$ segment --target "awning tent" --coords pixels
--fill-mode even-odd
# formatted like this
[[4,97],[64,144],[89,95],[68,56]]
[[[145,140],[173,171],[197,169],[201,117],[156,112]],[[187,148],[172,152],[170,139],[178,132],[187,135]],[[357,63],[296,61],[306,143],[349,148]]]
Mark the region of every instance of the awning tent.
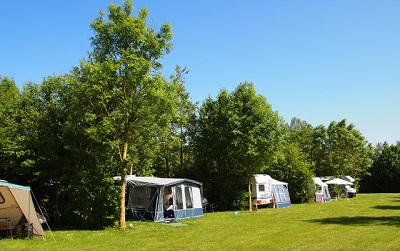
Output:
[[313,181],[316,187],[315,197],[315,201],[318,202],[328,202],[332,201],[332,199],[330,195],[328,185],[322,181],[319,177],[315,177],[314,176]]
[[3,219],[0,222],[0,230],[6,230],[10,227],[13,231],[17,226],[21,226],[24,224],[32,224],[33,234],[43,236],[45,235],[34,206],[32,199],[31,191],[30,187],[15,184],[3,181],[0,181],[0,219]]
[[289,195],[288,183],[284,182],[274,179],[271,176],[271,182],[273,191],[274,199],[274,203],[276,208],[282,208],[289,207],[291,206],[290,193]]
[[127,188],[127,209],[132,212],[133,216],[139,220],[152,220],[156,222],[161,222],[170,218],[177,219],[183,219],[199,217],[203,217],[202,198],[202,183],[197,181],[183,178],[170,178],[148,177],[139,177],[131,175],[126,176]]

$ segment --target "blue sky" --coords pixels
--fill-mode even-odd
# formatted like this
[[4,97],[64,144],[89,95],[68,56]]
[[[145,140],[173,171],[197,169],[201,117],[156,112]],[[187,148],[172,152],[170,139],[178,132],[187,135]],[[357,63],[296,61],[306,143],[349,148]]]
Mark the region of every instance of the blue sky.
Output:
[[[193,101],[203,102],[208,96],[215,98],[223,87],[232,92],[240,82],[249,81],[253,82],[258,93],[265,96],[273,109],[288,122],[295,116],[315,126],[345,119],[355,125],[371,144],[386,141],[393,145],[400,137],[400,1],[395,0],[375,1],[368,0],[348,1],[279,1],[257,0],[250,1],[222,0],[185,1],[181,0],[136,0],[135,13],[144,6],[150,10],[149,25],[158,28],[164,22],[171,23],[174,35],[174,49],[163,60],[165,76],[170,76],[177,64],[190,70],[186,78],[186,87]],[[72,67],[79,65],[79,60],[86,57],[91,48],[89,39],[93,34],[90,28],[90,22],[99,15],[99,10],[105,10],[112,1],[100,0],[37,1],[23,0],[2,2],[0,20],[0,74],[13,78],[21,88],[25,81],[41,82],[46,76],[68,73]],[[120,5],[123,0],[113,1]]]

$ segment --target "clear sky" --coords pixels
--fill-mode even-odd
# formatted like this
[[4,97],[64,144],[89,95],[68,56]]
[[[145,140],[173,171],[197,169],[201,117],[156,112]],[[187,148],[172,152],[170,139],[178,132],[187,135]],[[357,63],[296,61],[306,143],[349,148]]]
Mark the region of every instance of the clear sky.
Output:
[[[135,15],[140,8],[146,7],[150,10],[149,25],[158,29],[163,22],[168,22],[172,25],[174,36],[174,49],[162,59],[165,67],[163,71],[168,78],[177,64],[190,70],[186,78],[186,87],[193,101],[202,103],[208,96],[215,98],[223,87],[232,92],[240,82],[249,81],[253,82],[258,93],[265,96],[273,109],[288,122],[295,116],[315,126],[345,119],[356,126],[370,143],[387,142],[394,145],[400,136],[400,0],[356,0],[352,1],[342,0],[323,1],[317,0],[298,1],[238,0],[206,0],[198,1],[176,0],[136,0],[135,4]],[[93,34],[90,28],[90,22],[99,16],[99,10],[106,10],[112,0],[70,0],[66,1],[48,0],[33,1],[29,0],[2,1],[0,20],[0,74],[13,78],[21,88],[25,81],[41,83],[44,77],[68,73],[72,67],[79,65],[79,60],[86,57],[91,48],[89,39]],[[123,0],[113,1],[120,5]]]

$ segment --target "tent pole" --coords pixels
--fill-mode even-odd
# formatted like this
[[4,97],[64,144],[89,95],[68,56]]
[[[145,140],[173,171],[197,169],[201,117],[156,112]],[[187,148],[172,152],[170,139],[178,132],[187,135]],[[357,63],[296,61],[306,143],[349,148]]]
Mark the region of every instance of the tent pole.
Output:
[[[32,189],[30,189],[30,191],[39,210],[41,215],[44,219],[46,219],[45,222],[48,229],[52,236],[54,241],[57,242],[54,236],[54,235],[51,230],[46,218],[44,216],[43,212],[34,194]],[[42,239],[45,240],[45,236],[43,235],[42,234]]]

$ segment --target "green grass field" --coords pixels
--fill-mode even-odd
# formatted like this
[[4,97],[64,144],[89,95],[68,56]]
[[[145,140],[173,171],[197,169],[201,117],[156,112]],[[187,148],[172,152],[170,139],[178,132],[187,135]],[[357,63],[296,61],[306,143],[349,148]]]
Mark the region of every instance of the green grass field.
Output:
[[[180,221],[178,225],[148,222],[132,222],[133,226],[125,231],[114,229],[109,229],[102,231],[58,231],[46,232],[46,240],[36,236],[33,240],[9,239],[0,240],[0,250],[149,250],[296,250],[400,250],[400,194],[360,194],[354,198],[318,204],[316,203],[293,205],[289,208],[281,209],[262,209],[250,212],[242,211],[237,214],[230,212],[224,212],[208,213],[202,218]],[[56,240],[52,239],[52,233]]]

